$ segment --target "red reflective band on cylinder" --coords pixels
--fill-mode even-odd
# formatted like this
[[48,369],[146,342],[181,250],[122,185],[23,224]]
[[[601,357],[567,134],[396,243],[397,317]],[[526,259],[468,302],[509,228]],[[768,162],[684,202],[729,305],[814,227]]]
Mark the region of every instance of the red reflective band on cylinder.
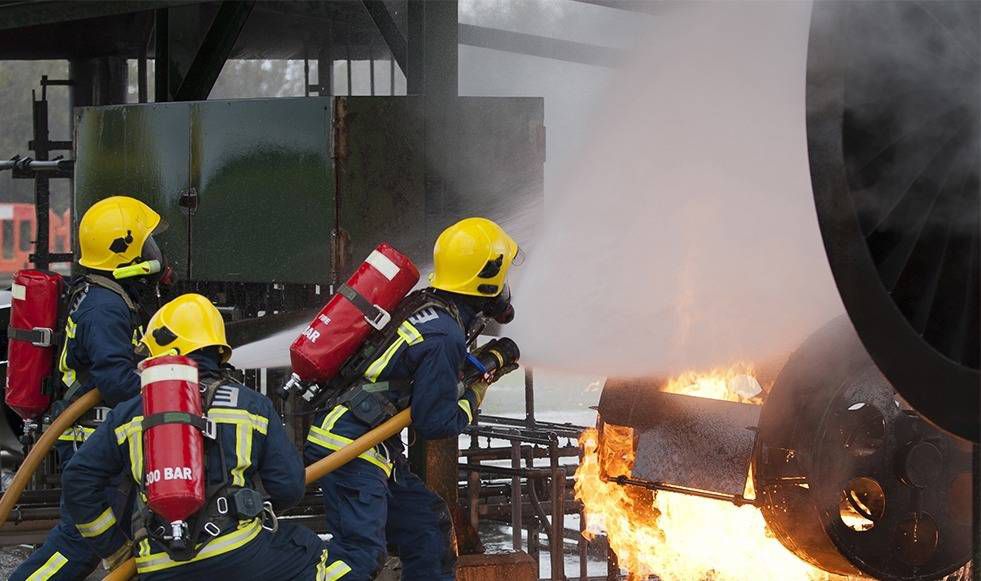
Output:
[[[290,353],[293,370],[303,381],[314,383],[324,383],[335,377],[345,362],[362,344],[372,329],[361,310],[348,299],[336,293],[300,336],[291,344]],[[419,280],[419,272],[410,259],[385,243],[381,243],[369,256],[348,280],[346,284],[356,291],[370,303],[391,313]]]
[[[43,380],[52,376],[55,358],[59,355],[52,346],[40,346],[28,341],[11,339],[8,343],[8,363],[5,398],[6,404],[24,419],[36,418],[46,411],[51,401],[50,396],[43,392]],[[11,328],[27,331],[38,329],[50,329],[52,337],[63,329],[56,329],[60,299],[64,285],[62,277],[58,274],[36,270],[21,270],[16,273],[13,281],[10,320]]]
[[[205,501],[204,436],[198,428],[185,423],[165,423],[145,429],[143,434],[144,456],[144,481],[147,493],[147,504],[152,511],[170,522],[184,520],[202,507]],[[143,400],[144,420],[159,413],[176,412],[202,417],[202,405],[196,365],[190,358],[174,355],[146,359],[140,365]]]

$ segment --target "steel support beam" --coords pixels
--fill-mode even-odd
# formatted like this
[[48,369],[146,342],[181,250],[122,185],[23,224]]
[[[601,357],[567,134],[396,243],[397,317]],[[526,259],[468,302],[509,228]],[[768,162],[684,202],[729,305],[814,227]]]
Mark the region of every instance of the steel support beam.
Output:
[[423,39],[426,29],[424,21],[425,13],[425,2],[421,0],[407,0],[407,52],[405,64],[402,69],[406,78],[406,90],[409,95],[424,93],[424,44]]
[[232,50],[239,35],[254,7],[255,1],[223,1],[192,62],[184,75],[181,84],[174,93],[174,101],[203,100],[207,98]]
[[156,10],[155,18],[155,98],[156,102],[203,100],[207,99],[245,24],[254,7],[254,1],[224,1],[219,5],[197,4]]
[[603,67],[616,67],[625,61],[625,51],[618,49],[503,30],[464,24],[459,24],[459,43],[465,45],[551,59]]
[[406,39],[402,34],[383,0],[362,0],[362,4],[388,46],[391,55],[402,70],[406,70],[407,50],[407,44]]
[[96,18],[143,11],[204,0],[124,0],[109,2],[80,2],[76,0],[61,0],[62,1],[4,2],[0,7],[0,30],[36,26],[53,23]]
[[126,94],[128,86],[128,69],[126,59],[119,57],[102,57],[91,59],[74,59],[69,61],[69,76],[71,80],[71,107],[76,107],[121,104],[126,103]]
[[154,101],[159,102],[165,102],[170,100],[169,86],[170,66],[169,35],[170,37],[169,16],[170,9],[166,8],[156,9],[154,16],[154,58],[155,62],[154,79]]

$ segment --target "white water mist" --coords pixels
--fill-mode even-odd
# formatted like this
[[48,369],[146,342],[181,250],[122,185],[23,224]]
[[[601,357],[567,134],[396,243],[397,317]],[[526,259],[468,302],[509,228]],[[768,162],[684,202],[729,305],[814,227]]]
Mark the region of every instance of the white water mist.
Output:
[[686,368],[721,365],[737,359],[758,361],[791,351],[803,338],[842,309],[821,244],[810,186],[805,129],[805,69],[810,5],[805,3],[685,3],[663,5],[633,63],[621,70],[601,108],[591,120],[591,137],[557,183],[549,183],[545,209],[546,221],[527,263],[518,271],[514,287],[518,317],[508,331],[521,345],[526,364],[614,375],[667,374]]

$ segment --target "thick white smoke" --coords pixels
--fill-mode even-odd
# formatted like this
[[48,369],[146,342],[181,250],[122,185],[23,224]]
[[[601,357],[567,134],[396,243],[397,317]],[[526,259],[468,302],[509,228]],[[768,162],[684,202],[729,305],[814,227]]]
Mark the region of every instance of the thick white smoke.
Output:
[[720,365],[735,359],[761,360],[793,349],[803,338],[842,309],[821,244],[810,187],[805,130],[805,69],[810,5],[806,3],[685,3],[663,5],[654,15],[652,30],[631,64],[620,71],[601,107],[589,121],[592,129],[577,158],[547,187],[546,223],[527,262],[516,272],[515,293],[518,317],[508,331],[522,346],[525,363],[605,374],[665,374],[684,368]]

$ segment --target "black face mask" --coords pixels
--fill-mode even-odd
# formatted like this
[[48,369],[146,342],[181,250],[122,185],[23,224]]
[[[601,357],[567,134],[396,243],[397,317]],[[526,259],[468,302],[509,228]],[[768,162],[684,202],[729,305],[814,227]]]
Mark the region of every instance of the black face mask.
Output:
[[513,306],[511,304],[511,295],[509,286],[505,285],[503,291],[496,297],[486,302],[481,309],[483,314],[501,324],[508,324],[514,319],[515,313]]
[[149,277],[149,282],[154,285],[169,286],[173,284],[174,273],[152,235],[145,242],[141,251],[141,261],[147,261],[154,260],[158,261],[161,266],[160,271],[154,275]]

